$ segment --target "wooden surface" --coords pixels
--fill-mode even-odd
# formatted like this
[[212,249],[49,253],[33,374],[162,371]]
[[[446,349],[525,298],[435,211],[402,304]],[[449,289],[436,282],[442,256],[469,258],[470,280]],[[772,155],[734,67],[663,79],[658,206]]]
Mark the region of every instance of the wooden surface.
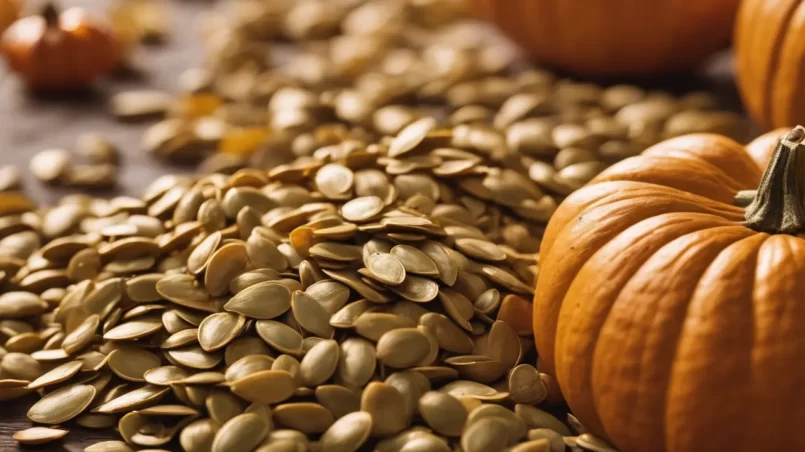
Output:
[[[101,132],[119,146],[122,152],[122,162],[119,187],[95,195],[108,196],[121,193],[139,195],[146,184],[162,173],[188,171],[188,168],[170,167],[141,152],[139,142],[142,132],[149,123],[123,124],[115,122],[106,109],[106,100],[111,93],[136,87],[153,87],[170,90],[176,86],[176,76],[185,68],[200,63],[200,51],[194,24],[197,14],[209,6],[210,2],[202,0],[165,0],[168,5],[175,34],[167,44],[139,49],[136,60],[142,71],[138,74],[103,82],[94,90],[54,99],[33,97],[25,91],[19,81],[7,74],[5,68],[0,67],[0,164],[17,164],[27,172],[28,160],[33,153],[49,147],[71,148],[81,133],[89,131]],[[114,432],[103,432],[74,428],[64,441],[46,446],[19,447],[11,438],[13,432],[31,426],[24,413],[37,398],[34,394],[25,398],[10,402],[0,402],[0,452],[23,450],[62,451],[76,452],[95,442],[107,439],[119,439]],[[734,110],[741,109],[732,81],[728,54],[718,58],[709,66],[705,76],[672,77],[665,80],[642,81],[643,85],[678,92],[694,89],[707,89],[716,91],[728,106]],[[67,192],[44,187],[25,174],[25,190],[41,203],[52,203]],[[111,3],[103,0],[66,0],[64,4],[84,6],[99,11]]]

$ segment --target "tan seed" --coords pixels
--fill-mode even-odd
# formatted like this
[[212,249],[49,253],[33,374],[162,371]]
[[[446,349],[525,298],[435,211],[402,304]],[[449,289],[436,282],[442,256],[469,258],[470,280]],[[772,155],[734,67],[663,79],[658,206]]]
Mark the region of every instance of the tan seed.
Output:
[[421,396],[418,402],[418,410],[424,421],[439,434],[456,437],[461,436],[467,417],[467,411],[460,401],[451,395],[434,391],[430,391]]
[[319,385],[330,379],[338,367],[340,355],[338,342],[334,340],[323,340],[311,348],[305,355],[300,363],[300,373],[301,383],[305,386],[314,387]]
[[377,341],[386,333],[393,330],[401,328],[412,328],[417,325],[409,318],[399,315],[389,313],[375,312],[366,312],[359,315],[353,322],[353,326],[358,334],[370,340]]
[[275,359],[271,357],[263,355],[249,355],[239,359],[227,367],[225,375],[225,379],[230,382],[238,380],[253,373],[265,370],[271,370]]
[[345,385],[356,388],[361,388],[367,383],[375,373],[376,365],[376,354],[374,345],[367,341],[359,338],[348,338],[341,342],[340,347],[339,361],[337,369],[337,374],[340,381]]
[[585,433],[578,436],[576,443],[579,447],[592,452],[617,452],[617,450],[611,446],[602,439],[595,436],[589,433]]
[[419,323],[429,328],[434,334],[437,340],[439,347],[451,352],[461,354],[471,354],[474,350],[474,344],[471,338],[453,322],[443,315],[436,313],[428,312],[419,319]]
[[238,415],[243,414],[246,408],[246,403],[236,396],[229,392],[223,391],[214,391],[205,399],[205,406],[210,416],[210,418],[219,424],[224,424],[231,419]]
[[170,388],[147,385],[145,386],[123,394],[110,400],[94,409],[93,412],[109,414],[121,413],[146,406],[156,404],[170,390]]
[[389,331],[381,336],[377,344],[377,360],[387,366],[395,368],[404,368],[411,367],[416,365],[425,358],[431,349],[428,339],[422,332],[415,328],[400,328]]
[[243,357],[255,355],[261,355],[273,357],[273,353],[266,343],[261,338],[253,336],[242,336],[232,341],[226,348],[225,353],[225,362],[227,366],[230,366]]
[[340,418],[332,424],[322,436],[320,442],[323,451],[334,452],[357,452],[369,437],[373,429],[373,421],[371,413],[360,411],[358,412],[350,413]]
[[67,421],[77,416],[87,408],[92,401],[96,393],[95,387],[88,385],[74,385],[60,388],[50,392],[32,406],[27,413],[28,418],[35,422],[45,424],[59,424]]
[[32,174],[38,179],[44,182],[52,183],[65,176],[70,166],[70,162],[72,158],[69,152],[63,149],[48,149],[37,153],[30,159],[29,168]]
[[200,419],[192,422],[183,428],[179,436],[179,443],[186,452],[210,452],[213,441],[221,425],[211,419]]
[[338,164],[329,164],[322,167],[316,172],[315,179],[315,183],[319,190],[326,198],[333,199],[347,199],[350,197],[354,180],[354,174],[350,169]]
[[398,433],[406,427],[408,423],[408,419],[405,412],[399,409],[404,403],[403,397],[396,388],[385,383],[371,382],[364,390],[361,397],[361,411],[371,415],[373,425],[372,432],[374,436],[386,436]]
[[32,427],[27,429],[18,431],[13,434],[12,438],[21,444],[30,445],[36,445],[43,444],[60,439],[67,435],[69,432],[68,430],[52,428],[38,427]]
[[256,228],[251,231],[246,242],[246,248],[249,261],[257,268],[269,268],[278,271],[284,271],[288,266],[288,261],[273,241],[261,234],[259,228]]
[[422,303],[430,301],[436,298],[439,293],[439,287],[437,283],[428,278],[411,275],[407,275],[404,282],[397,286],[390,288],[396,293],[406,299],[415,302]]
[[44,374],[26,386],[29,389],[39,389],[66,381],[76,375],[82,367],[82,361],[72,361],[61,365]]
[[207,292],[214,296],[220,296],[225,294],[228,290],[228,286],[231,279],[244,271],[247,264],[247,256],[245,244],[238,242],[226,244],[219,249],[211,256],[206,269],[204,281]]
[[251,452],[261,443],[268,433],[269,429],[269,425],[259,415],[251,413],[245,413],[230,419],[226,424],[222,425],[215,435],[212,445],[211,452]]
[[137,319],[120,324],[104,333],[103,338],[107,340],[126,340],[141,339],[157,332],[163,329],[163,325],[161,319],[157,318],[137,318]]
[[323,406],[316,403],[304,402],[299,403],[291,403],[278,405],[272,411],[275,420],[280,424],[309,435],[322,433],[330,427],[335,421],[333,415]]
[[487,347],[486,354],[494,358],[504,364],[509,369],[514,367],[520,360],[522,354],[519,336],[509,325],[501,321],[496,321],[492,326],[489,332],[489,338],[487,342]]
[[297,386],[293,376],[288,372],[280,370],[266,370],[253,373],[231,383],[230,388],[232,392],[247,401],[265,404],[272,404],[284,401],[292,395]]
[[[511,452],[553,452],[552,445],[550,441],[546,439],[534,439],[517,445],[511,448]],[[562,449],[557,449],[561,452],[565,450],[565,445],[564,440],[562,444]]]
[[169,386],[171,383],[181,381],[190,376],[190,372],[182,368],[175,366],[163,366],[161,367],[153,368],[145,372],[143,377],[146,382],[152,385],[165,386]]
[[341,214],[346,221],[359,222],[364,222],[372,219],[381,213],[384,209],[385,205],[382,199],[376,196],[364,196],[350,200],[341,207]]
[[173,334],[163,341],[159,348],[166,349],[171,349],[180,347],[198,342],[198,329],[194,328],[187,328],[179,331]]
[[217,250],[222,239],[222,235],[220,231],[216,231],[205,238],[196,246],[190,254],[187,260],[187,271],[193,274],[199,274],[205,270],[212,255]]
[[303,338],[299,332],[285,324],[280,322],[269,320],[258,320],[255,325],[255,329],[258,335],[269,345],[280,352],[295,355],[301,355],[303,348]]
[[204,319],[198,329],[198,338],[199,344],[204,351],[211,352],[221,349],[227,345],[243,331],[247,319],[241,315],[229,312],[222,312],[211,315]]
[[491,417],[481,420],[469,426],[467,430],[461,435],[461,447],[466,452],[482,452],[494,450],[503,450],[509,443],[508,430],[504,420],[499,418]]
[[272,319],[279,316],[288,310],[291,306],[291,294],[287,287],[272,281],[267,281],[252,285],[239,292],[228,301],[223,307],[228,311],[238,313],[254,319]]
[[397,245],[391,249],[390,254],[396,257],[402,264],[407,272],[431,276],[439,276],[439,271],[436,265],[427,254],[412,246],[406,245]]
[[352,412],[360,411],[360,394],[355,390],[339,385],[321,385],[315,388],[315,396],[317,401],[331,412],[336,419],[340,418]]
[[169,350],[165,352],[168,357],[176,363],[190,368],[203,370],[215,368],[222,360],[223,356],[218,352],[206,352],[199,346],[190,346],[177,349]]
[[508,377],[508,388],[512,399],[515,403],[524,404],[535,405],[544,400],[547,395],[547,390],[540,378],[539,372],[534,367],[529,364],[520,364],[512,369]]
[[159,367],[161,363],[160,357],[146,350],[134,347],[129,347],[125,346],[114,350],[108,355],[108,367],[119,377],[128,381],[141,382],[145,381],[144,375],[147,371]]
[[38,296],[29,292],[23,292],[11,291],[0,294],[0,318],[7,319],[35,316],[44,313],[48,306],[48,304]]
[[102,442],[96,443],[85,448],[83,452],[136,452],[129,445],[122,441],[104,441]]
[[393,285],[398,285],[403,283],[406,278],[406,270],[402,262],[396,257],[391,254],[383,253],[372,253],[365,262],[373,277],[384,284]]
[[331,338],[334,332],[333,328],[329,323],[330,315],[314,298],[302,291],[295,291],[292,296],[291,307],[294,317],[301,327],[313,334],[323,338]]
[[[45,361],[41,359],[42,351],[38,351],[30,355],[11,352],[7,353],[0,358],[0,369],[3,373],[5,378],[10,377],[16,379],[31,381],[35,380],[44,373],[39,361]],[[61,355],[58,359],[63,359],[67,357],[60,349]]]

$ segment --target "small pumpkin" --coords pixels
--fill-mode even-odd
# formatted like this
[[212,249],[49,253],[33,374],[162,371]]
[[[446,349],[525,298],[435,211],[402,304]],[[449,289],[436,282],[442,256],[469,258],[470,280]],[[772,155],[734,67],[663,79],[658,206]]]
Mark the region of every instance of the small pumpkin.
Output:
[[689,1],[667,0],[636,1],[632,0],[469,0],[470,9],[477,15],[496,24],[537,61],[570,72],[588,75],[641,75],[683,71],[693,68],[715,52],[727,46],[739,0],[693,0]]
[[19,18],[21,7],[20,0],[0,0],[0,34],[10,26],[15,21]]
[[744,0],[741,4],[736,21],[734,38],[737,82],[746,108],[757,122],[766,128],[779,127],[788,127],[805,122],[805,106],[802,101],[805,96],[805,68],[802,64],[805,54],[805,1],[801,0]]
[[29,16],[16,21],[3,35],[0,41],[0,50],[13,70],[19,74],[31,88],[39,90],[67,89],[85,86],[107,73],[116,65],[118,58],[118,46],[112,30],[106,23],[91,17],[81,8],[71,8],[61,12],[51,3],[48,3],[40,15]]
[[[805,423],[805,301],[805,128],[798,127],[780,136],[779,130],[744,147],[724,136],[702,134],[679,137],[657,144],[640,155],[615,164],[565,200],[547,226],[540,251],[541,269],[535,293],[533,325],[542,371],[555,376],[570,409],[590,431],[613,442],[622,452],[664,452],[805,450],[805,436],[792,434]],[[733,203],[748,198],[753,201],[745,208]]]

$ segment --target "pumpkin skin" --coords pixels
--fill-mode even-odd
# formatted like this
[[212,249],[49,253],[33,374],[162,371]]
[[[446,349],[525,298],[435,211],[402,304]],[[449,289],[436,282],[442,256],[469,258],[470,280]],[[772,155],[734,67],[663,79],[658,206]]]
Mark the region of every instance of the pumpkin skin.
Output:
[[469,0],[470,10],[481,18],[496,24],[537,61],[572,73],[600,76],[625,75],[648,75],[689,70],[717,51],[728,45],[739,0],[700,0],[688,1],[660,0],[643,1],[623,0]]
[[801,103],[805,95],[805,68],[801,63],[805,55],[805,0],[743,0],[736,19],[734,35],[736,70],[736,75],[740,92],[747,109],[755,120],[765,128],[788,127],[805,122],[805,106]]
[[36,90],[53,90],[79,88],[91,83],[114,68],[118,61],[119,46],[111,29],[106,23],[93,19],[81,8],[70,8],[61,13],[48,3],[43,14],[25,17],[17,21],[8,28],[0,41],[0,49],[13,70],[21,75],[29,87]]
[[732,205],[736,191],[757,189],[780,131],[775,131],[744,147],[727,138],[714,135],[689,135],[659,143],[638,156],[619,162],[564,200],[547,226],[540,252],[541,268],[534,299],[534,332],[543,372],[554,375],[571,410],[590,431],[609,440],[623,452],[664,452],[805,450],[805,437],[789,434],[805,423],[805,335],[800,323],[805,316],[805,235],[771,234],[756,231],[744,225],[744,209]]
[[21,8],[20,0],[0,0],[0,35],[6,29],[15,21],[18,19]]

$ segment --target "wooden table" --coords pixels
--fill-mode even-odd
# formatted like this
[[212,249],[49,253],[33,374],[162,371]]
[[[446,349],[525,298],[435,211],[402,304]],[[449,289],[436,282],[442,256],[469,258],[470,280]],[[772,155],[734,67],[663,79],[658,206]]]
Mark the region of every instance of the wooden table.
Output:
[[[107,190],[98,195],[109,196],[123,193],[138,196],[146,184],[164,173],[192,170],[160,163],[140,150],[139,138],[149,123],[125,124],[115,122],[106,109],[106,101],[111,93],[138,87],[152,87],[169,90],[175,89],[177,75],[185,68],[200,63],[201,57],[195,23],[197,14],[210,6],[211,2],[200,0],[165,0],[169,7],[170,16],[175,34],[167,44],[140,49],[137,58],[142,72],[104,82],[94,90],[54,99],[36,98],[27,93],[16,78],[7,74],[5,68],[0,68],[0,164],[15,164],[26,170],[31,154],[49,147],[71,148],[80,134],[89,131],[101,132],[121,148],[122,160],[119,187],[112,191]],[[25,414],[37,396],[30,395],[12,402],[5,402],[0,409],[0,451],[34,450],[79,452],[89,444],[108,439],[119,439],[115,433],[73,428],[64,442],[43,446],[21,448],[11,438],[12,433],[31,426]],[[714,59],[702,76],[675,77],[663,80],[639,81],[643,85],[678,92],[694,89],[707,89],[715,91],[732,110],[740,111],[740,105],[731,76],[729,54]],[[25,191],[41,203],[52,203],[70,190],[45,188],[26,173],[25,178]],[[83,6],[98,10],[109,4],[102,0],[65,0],[63,4]]]

